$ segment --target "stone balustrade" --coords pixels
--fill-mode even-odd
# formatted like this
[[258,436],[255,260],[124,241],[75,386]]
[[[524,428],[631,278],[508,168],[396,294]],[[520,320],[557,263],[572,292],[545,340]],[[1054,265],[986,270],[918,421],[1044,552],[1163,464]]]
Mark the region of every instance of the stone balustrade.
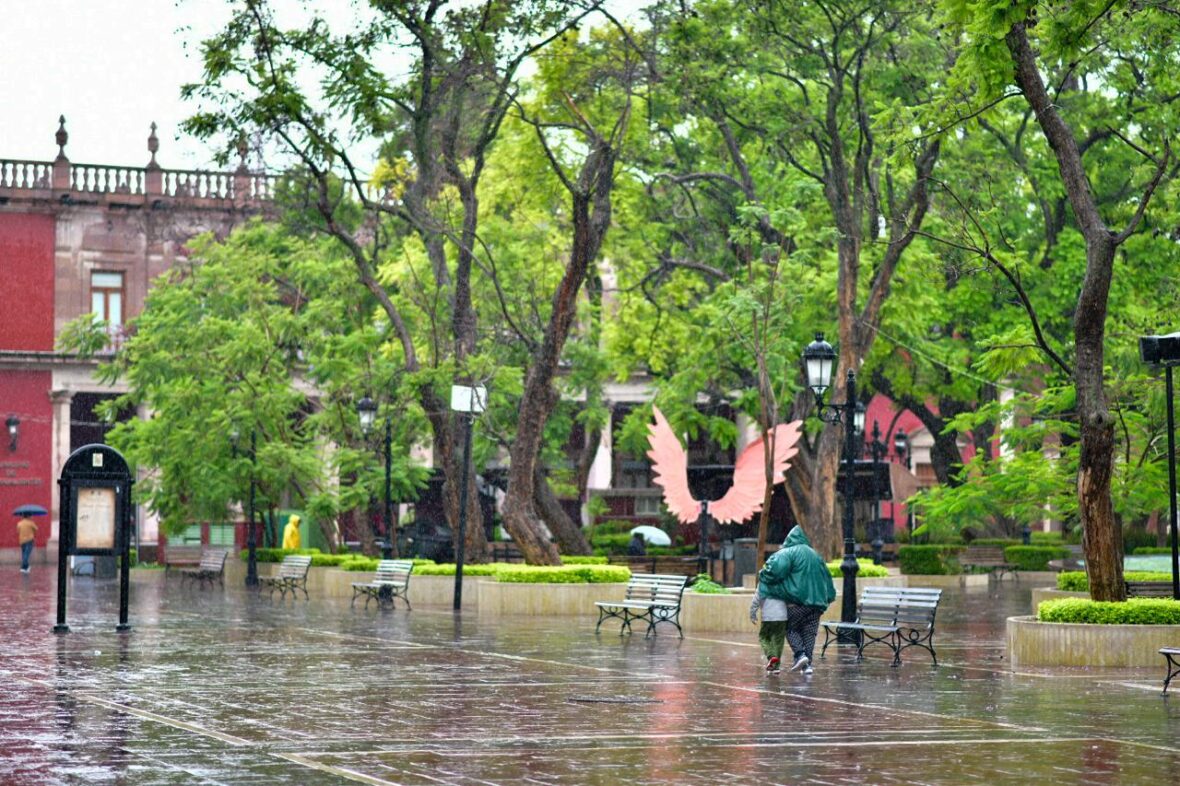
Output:
[[246,150],[243,145],[239,149],[241,160],[236,170],[227,172],[164,169],[156,163],[155,154],[159,146],[154,123],[148,141],[151,159],[145,167],[135,167],[73,163],[64,155],[67,138],[63,116],[56,137],[60,152],[54,161],[39,161],[0,159],[0,203],[16,200],[132,205],[155,207],[170,203],[186,206],[219,209],[263,206],[274,201],[276,176],[249,171],[246,166]]

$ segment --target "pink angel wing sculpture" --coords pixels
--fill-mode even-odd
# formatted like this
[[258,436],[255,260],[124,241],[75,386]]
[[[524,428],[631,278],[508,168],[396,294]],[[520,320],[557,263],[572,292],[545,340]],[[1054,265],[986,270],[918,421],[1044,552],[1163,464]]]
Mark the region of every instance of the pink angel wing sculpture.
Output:
[[700,503],[692,497],[687,478],[687,453],[660,410],[653,406],[655,423],[649,426],[649,442],[650,450],[646,453],[652,462],[653,482],[663,488],[665,505],[681,523],[688,524],[696,520],[700,512]]
[[[732,488],[719,500],[708,503],[709,513],[720,523],[741,523],[762,510],[766,487],[766,476],[763,437],[760,437],[745,448],[736,461]],[[798,452],[797,444],[801,434],[802,421],[798,420],[788,424],[779,425],[773,430],[772,485],[783,481],[791,458]]]
[[[687,480],[687,454],[662,413],[653,405],[655,423],[649,426],[649,450],[647,454],[652,461],[655,484],[663,487],[665,505],[681,523],[687,524],[697,520],[702,504],[693,498]],[[766,476],[763,451],[763,436],[744,448],[735,465],[733,485],[720,500],[708,503],[710,514],[721,523],[739,523],[761,510],[766,487]],[[772,485],[783,480],[791,458],[798,452],[796,445],[800,437],[802,420],[774,428]]]

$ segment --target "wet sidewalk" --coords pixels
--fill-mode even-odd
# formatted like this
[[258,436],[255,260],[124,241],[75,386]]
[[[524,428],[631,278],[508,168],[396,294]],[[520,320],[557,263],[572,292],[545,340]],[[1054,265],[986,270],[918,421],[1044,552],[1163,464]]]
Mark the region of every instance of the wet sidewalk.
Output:
[[891,668],[885,648],[857,665],[846,651],[817,662],[815,675],[764,676],[754,625],[748,634],[678,638],[666,629],[653,639],[594,633],[595,615],[564,619],[486,618],[436,609],[364,610],[333,601],[271,601],[236,587],[213,590],[154,582],[132,583],[131,634],[116,634],[117,583],[73,578],[67,635],[53,635],[55,577],[42,568],[27,576],[6,565],[0,572],[0,671],[0,783],[7,784],[705,784],[858,784],[967,783],[1160,784],[1180,781],[1180,703],[1158,696],[1164,669],[1107,670],[1012,674],[1004,665],[1004,617],[1029,613],[1029,587],[1008,580],[985,589],[945,591],[935,635],[939,668],[922,651],[908,650],[901,668]]

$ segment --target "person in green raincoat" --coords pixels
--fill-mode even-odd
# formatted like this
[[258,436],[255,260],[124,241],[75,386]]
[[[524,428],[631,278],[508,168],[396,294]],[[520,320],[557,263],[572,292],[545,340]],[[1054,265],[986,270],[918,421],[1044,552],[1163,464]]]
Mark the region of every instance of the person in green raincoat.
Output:
[[790,645],[794,661],[791,670],[811,674],[814,645],[821,616],[836,596],[835,588],[827,565],[812,547],[802,527],[797,525],[790,531],[782,548],[768,559],[758,576],[758,594],[784,601],[787,605],[787,622],[786,641]]

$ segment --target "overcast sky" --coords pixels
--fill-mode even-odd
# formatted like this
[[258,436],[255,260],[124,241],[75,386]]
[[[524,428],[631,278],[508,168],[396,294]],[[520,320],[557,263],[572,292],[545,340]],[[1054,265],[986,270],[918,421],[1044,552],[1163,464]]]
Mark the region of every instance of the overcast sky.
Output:
[[[179,99],[180,85],[200,79],[198,41],[216,29],[227,13],[222,0],[0,0],[0,159],[52,160],[57,152],[54,136],[60,115],[64,114],[69,138],[65,154],[75,163],[142,166],[151,158],[146,146],[150,123],[157,122],[160,144],[157,160],[166,168],[207,168],[213,166],[212,155],[204,143],[177,137],[179,125],[195,108]],[[321,6],[332,9],[332,15],[347,12],[347,0],[330,0]],[[639,0],[615,0],[613,10],[624,13]]]

